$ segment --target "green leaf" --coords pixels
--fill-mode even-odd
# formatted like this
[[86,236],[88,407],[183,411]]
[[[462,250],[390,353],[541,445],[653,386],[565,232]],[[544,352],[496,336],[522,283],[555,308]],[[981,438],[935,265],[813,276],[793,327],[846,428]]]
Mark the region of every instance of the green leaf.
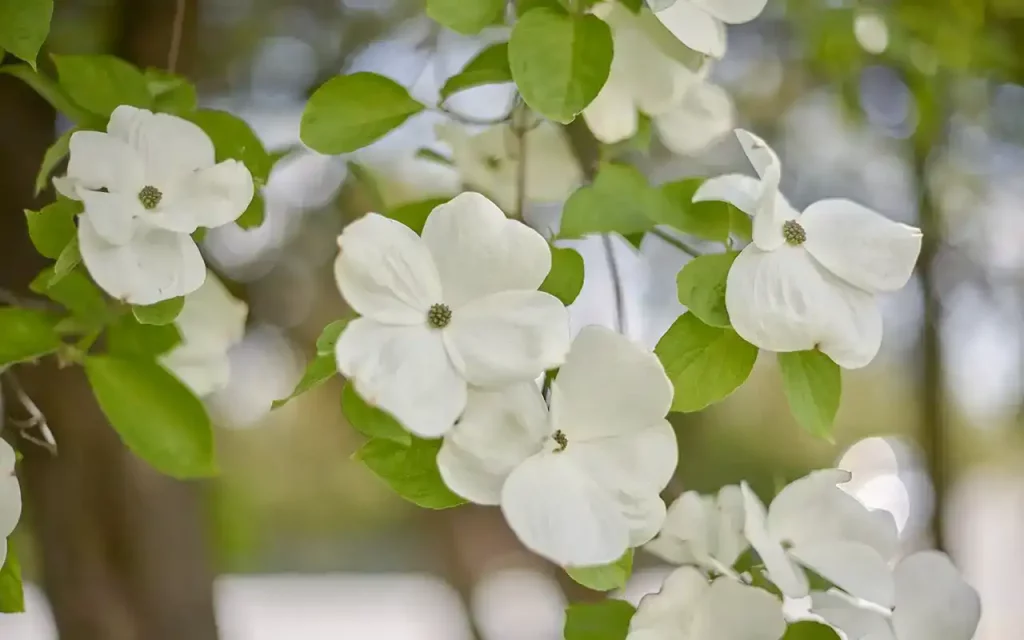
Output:
[[242,119],[228,112],[209,109],[201,109],[184,117],[197,125],[210,136],[215,148],[217,162],[232,159],[243,162],[249,170],[258,186],[266,183],[272,166],[272,161],[263,144],[249,125]]
[[539,290],[555,296],[566,306],[570,305],[578,296],[582,288],[584,280],[584,260],[578,252],[569,248],[551,247],[552,264],[551,270],[539,288]]
[[611,564],[591,567],[566,568],[566,573],[576,582],[590,589],[597,591],[609,591],[624,587],[632,572],[634,549],[628,549],[626,553],[618,560]]
[[53,55],[60,85],[74,102],[92,113],[107,118],[118,105],[129,105],[148,109],[152,102],[145,76],[139,69],[115,56],[104,55]]
[[725,303],[726,284],[728,273],[739,252],[728,252],[720,254],[712,254],[696,257],[685,265],[677,275],[677,285],[679,301],[691,312],[705,324],[715,327],[731,327]]
[[570,196],[565,205],[559,234],[559,238],[577,238],[590,234],[618,232],[623,235],[641,234],[653,228],[660,214],[659,210],[666,206],[659,190],[650,187],[642,173],[634,167],[621,164],[604,164],[600,168],[593,184],[579,189]]
[[74,270],[82,261],[77,234],[70,239],[70,240],[58,256],[53,268],[53,273],[49,285],[51,286],[55,285]]
[[589,604],[583,603],[570,605],[566,611],[564,634],[565,640],[624,640],[628,634],[629,624],[635,612],[634,606],[624,600],[609,599],[596,603]]
[[36,65],[36,58],[49,32],[53,8],[53,0],[0,0],[0,47],[28,63],[34,69]]
[[730,233],[731,210],[736,209],[726,202],[709,201],[693,203],[691,198],[705,179],[699,178],[689,178],[661,185],[661,191],[668,206],[662,209],[663,215],[657,222],[671,226],[685,233],[712,241],[725,242]]
[[18,555],[14,546],[10,540],[0,539],[0,543],[5,543],[7,547],[6,559],[0,571],[0,613],[5,614],[21,613],[25,611],[22,575]]
[[[450,77],[441,88],[440,93],[441,102],[460,91],[481,85],[503,83],[513,81],[508,58],[508,42],[502,42],[487,47],[465,65],[457,74]],[[463,3],[465,0],[456,0]]]
[[135,359],[104,355],[87,357],[84,363],[86,374],[101,408],[124,443],[137,455],[162,473],[179,478],[204,477],[217,474],[212,426],[201,401],[173,375],[151,360]]
[[184,307],[185,299],[183,295],[178,297],[167,299],[151,305],[132,305],[132,311],[134,316],[140,324],[153,325],[166,325],[174,322]]
[[812,434],[826,438],[830,438],[833,423],[840,404],[841,390],[841,369],[827,356],[818,350],[778,353],[778,361],[782,375],[784,390],[792,412],[798,423]]
[[140,323],[134,316],[126,314],[121,316],[107,329],[106,338],[106,345],[110,354],[130,358],[142,358],[151,359],[168,352],[181,343],[181,335],[175,324],[154,325]]
[[144,73],[148,89],[153,101],[153,110],[180,115],[195,111],[198,102],[196,89],[185,77],[155,68],[147,68]]
[[55,327],[60,318],[42,311],[17,307],[0,307],[0,366],[33,360],[58,350],[63,345]]
[[713,327],[704,324],[693,314],[688,312],[679,317],[662,337],[655,348],[655,353],[661,361],[675,389],[672,411],[693,412],[704,408],[727,397],[747,379],[757,358],[758,349],[741,338],[732,329]]
[[478,33],[484,28],[497,22],[503,13],[506,0],[426,0],[426,13],[430,18],[454,31],[467,35],[473,35]]
[[320,385],[332,377],[337,373],[336,357],[332,354],[318,355],[311,360],[307,366],[302,377],[291,394],[285,398],[275,400],[272,404],[272,408],[276,409],[297,397]]
[[321,356],[328,355],[334,357],[336,344],[342,333],[345,328],[351,320],[351,318],[342,318],[328,324],[322,331],[316,342],[316,346],[317,354]]
[[354,151],[375,141],[403,123],[411,116],[423,110],[424,106],[410,96],[406,89],[391,79],[370,72],[360,72],[349,75],[335,76],[316,90],[307,102],[300,124],[300,139],[309,147],[323,154],[339,154]]
[[260,192],[256,191],[248,207],[234,222],[243,229],[249,229],[258,227],[262,225],[265,219],[265,200]]
[[535,9],[546,9],[557,12],[564,12],[566,8],[559,0],[518,0],[515,4],[517,17],[522,17],[528,11]]
[[77,124],[99,129],[105,127],[105,122],[99,117],[74,102],[65,90],[53,79],[38,72],[25,63],[16,65],[8,65],[0,67],[0,73],[7,74],[18,78],[27,84],[58,111],[65,115]]
[[361,164],[353,161],[346,161],[348,172],[347,180],[351,180],[356,186],[366,200],[371,210],[379,211],[385,209],[385,201],[382,194],[379,183],[372,171]]
[[620,3],[632,12],[636,14],[640,12],[644,4],[644,0],[619,0]]
[[829,626],[815,621],[804,620],[796,622],[790,624],[782,640],[838,640],[841,638],[836,631]]
[[80,129],[77,127],[73,127],[62,134],[48,147],[45,153],[38,173],[35,182],[35,195],[38,196],[48,185],[50,176],[56,167],[69,154],[69,145],[71,136]]
[[461,505],[466,501],[450,491],[442,480],[437,464],[437,455],[443,440],[426,440],[410,435],[410,444],[406,445],[390,439],[374,438],[367,442],[354,454],[354,458],[361,461],[377,476],[403,498],[421,507],[432,509],[442,509]]
[[418,234],[422,233],[422,230],[427,218],[436,207],[449,201],[447,198],[431,198],[425,200],[407,203],[397,206],[385,215],[390,218],[403,223]]
[[355,390],[353,385],[350,381],[345,387],[342,393],[342,412],[352,427],[369,438],[389,440],[404,446],[411,446],[413,437],[410,433],[406,431],[396,419],[386,412],[367,403]]
[[83,210],[82,203],[74,200],[60,199],[38,211],[25,210],[28,232],[31,240],[36,249],[42,256],[52,259],[58,259],[64,250],[77,234],[77,228],[75,222],[75,216]]
[[594,15],[571,15],[542,8],[526,11],[516,24],[509,42],[508,57],[512,75],[525,102],[532,108],[550,119],[563,123],[571,122],[597,95],[607,80],[613,55],[613,45],[611,31],[607,24]]
[[99,328],[111,320],[112,313],[102,292],[91,279],[79,270],[74,270],[52,285],[54,267],[48,267],[39,273],[29,286],[32,291],[45,296],[67,308],[75,318],[92,328]]

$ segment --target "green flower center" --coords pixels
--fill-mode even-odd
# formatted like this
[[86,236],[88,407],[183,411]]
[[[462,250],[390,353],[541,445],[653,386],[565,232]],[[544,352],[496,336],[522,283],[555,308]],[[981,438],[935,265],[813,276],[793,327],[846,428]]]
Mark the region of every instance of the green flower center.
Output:
[[156,188],[152,186],[146,186],[139,192],[138,197],[145,209],[152,210],[158,206],[162,198],[162,193]]
[[552,438],[556,443],[558,445],[554,452],[557,453],[564,451],[568,445],[568,441],[567,437],[562,430],[558,429],[552,436]]
[[431,306],[427,313],[427,321],[430,326],[437,329],[441,329],[445,327],[450,323],[452,315],[451,309],[445,304],[439,303]]
[[797,222],[793,220],[788,220],[783,225],[783,235],[787,243],[794,246],[798,246],[806,241],[806,233],[803,227]]

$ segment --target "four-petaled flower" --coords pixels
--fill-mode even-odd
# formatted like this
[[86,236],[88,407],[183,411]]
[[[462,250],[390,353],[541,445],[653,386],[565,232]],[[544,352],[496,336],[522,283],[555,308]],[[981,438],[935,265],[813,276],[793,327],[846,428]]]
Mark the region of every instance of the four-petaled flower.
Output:
[[200,288],[185,297],[184,306],[175,321],[182,340],[175,348],[160,357],[161,363],[179,378],[198,396],[204,396],[224,388],[229,382],[230,371],[228,351],[243,339],[248,311],[246,303],[232,296],[222,282],[211,271]]
[[0,440],[0,568],[4,564],[7,554],[7,543],[6,538],[12,533],[20,518],[22,507],[22,501],[18,479],[15,473],[16,455],[14,450],[5,440]]
[[749,546],[743,533],[745,520],[744,501],[739,485],[727,485],[718,492],[717,496],[701,495],[695,491],[686,491],[669,506],[665,523],[657,537],[645,546],[646,550],[673,564],[682,565],[694,565],[726,575],[733,574],[732,567],[740,556]]
[[353,381],[360,397],[388,412],[412,432],[425,437],[441,437],[465,409],[468,384],[488,389],[532,379],[563,361],[570,339],[567,309],[554,297],[537,290],[551,268],[551,251],[545,239],[521,222],[507,219],[499,208],[479,193],[466,192],[435,208],[428,216],[421,237],[400,223],[372,212],[347,227],[339,238],[340,254],[335,265],[336,280],[346,302],[363,317],[349,323],[336,344],[338,370]]
[[727,577],[721,577],[710,583],[702,573],[693,567],[680,567],[667,577],[659,592],[643,596],[631,622],[626,640],[779,640],[787,630],[781,602],[765,590],[746,585]]
[[724,24],[740,24],[754,20],[764,9],[768,0],[647,0],[655,10],[654,14],[661,22],[678,40],[691,49],[715,58],[722,58],[726,50],[726,34]]
[[737,129],[736,134],[761,180],[739,175],[726,175],[707,180],[696,193],[693,200],[725,200],[753,216],[753,242],[743,249],[731,268],[727,278],[726,305],[733,328],[747,341],[769,351],[784,352],[819,349],[841,366],[850,369],[867,366],[878,352],[882,337],[882,318],[874,294],[897,290],[908,282],[921,249],[921,230],[891,221],[874,211],[847,199],[824,199],[809,206],[802,214],[796,211],[778,190],[781,174],[779,159],[763,140],[746,131]]
[[97,284],[114,297],[133,304],[147,305],[193,292],[202,285],[207,271],[197,245],[189,235],[200,227],[214,228],[232,222],[246,210],[255,193],[251,174],[242,163],[231,159],[216,164],[213,142],[198,126],[182,118],[122,105],[113,110],[105,132],[77,131],[70,138],[67,176],[55,179],[55,186],[64,196],[82,201],[85,209],[79,220],[78,239],[83,262]]
[[660,138],[670,150],[680,154],[692,154],[700,151],[729,132],[733,125],[733,106],[728,94],[720,87],[705,81],[710,66],[702,61],[700,70],[695,72],[663,50],[652,32],[648,15],[635,16],[617,1],[603,2],[594,7],[593,12],[612,27],[614,40],[614,55],[609,77],[598,95],[583,111],[583,117],[596,138],[605,143],[610,144],[629,139],[637,133],[639,125],[638,111],[649,116]]
[[811,593],[811,612],[820,616],[847,636],[848,640],[971,640],[974,636],[981,616],[981,605],[978,593],[964,581],[947,555],[936,551],[924,551],[910,555],[899,562],[893,571],[894,597],[892,608],[872,606],[868,603],[858,602],[836,591]]
[[898,536],[894,519],[889,512],[868,509],[838,486],[851,480],[849,472],[838,469],[827,469],[814,472],[788,485],[775,497],[766,513],[764,505],[745,483],[741,484],[746,512],[745,535],[763,563],[768,577],[786,596],[794,598],[807,597],[810,583],[801,565],[809,568],[853,596],[866,599],[885,607],[892,606],[894,595],[888,562],[898,550]]
[[562,566],[589,566],[613,562],[629,549],[649,541],[663,524],[666,508],[659,495],[675,471],[678,456],[675,434],[665,418],[671,403],[673,389],[658,359],[652,353],[607,328],[591,325],[581,330],[551,387],[551,402],[549,411],[535,383],[529,382],[494,392],[471,391],[465,414],[445,438],[437,460],[443,480],[456,493],[477,504],[500,505],[511,528],[528,549]]

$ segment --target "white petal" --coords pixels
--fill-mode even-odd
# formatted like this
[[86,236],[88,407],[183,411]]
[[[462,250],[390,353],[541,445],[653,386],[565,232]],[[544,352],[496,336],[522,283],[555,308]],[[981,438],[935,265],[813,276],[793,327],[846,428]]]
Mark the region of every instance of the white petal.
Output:
[[[539,202],[561,202],[568,198],[583,181],[582,170],[572,151],[561,126],[549,121],[543,122],[525,135],[527,165],[526,172],[526,191],[528,200]],[[518,162],[514,160],[509,165],[518,172]]]
[[437,459],[440,472],[447,486],[457,494],[477,504],[496,505],[500,503],[501,489],[507,476],[527,458],[538,452],[549,434],[546,406],[537,385],[533,381],[516,384],[493,392],[469,388],[465,411],[457,424],[446,434]]
[[758,554],[765,566],[768,577],[786,596],[793,598],[805,597],[808,593],[809,585],[805,572],[791,560],[778,539],[771,534],[767,526],[767,517],[764,504],[744,481],[741,486],[746,514],[744,532],[751,545]]
[[[5,441],[0,440],[0,540],[10,535],[20,518],[22,507],[22,501],[18,479],[15,473],[16,456],[12,447]],[[4,559],[0,558],[0,567]]]
[[429,252],[418,236],[405,225],[375,213],[370,213],[346,227],[338,240],[340,253],[335,263],[335,277],[342,295],[347,303],[360,314],[385,323],[402,324],[425,324],[426,314],[431,305],[442,302],[441,284]]
[[227,224],[237,219],[248,207],[254,195],[254,186],[251,174],[242,162],[227,160],[216,165],[193,172],[177,183],[170,196],[161,202],[160,206],[147,217],[148,221],[157,226],[171,230],[190,233],[199,227],[214,228]]
[[720,490],[717,497],[716,505],[718,510],[718,517],[715,546],[713,556],[727,567],[732,567],[749,545],[744,535],[745,512],[743,495],[739,485],[727,485]]
[[824,540],[816,543],[797,544],[790,549],[790,554],[801,563],[853,596],[866,600],[887,608],[893,606],[894,594],[893,578],[886,560],[876,551],[868,545],[840,540]]
[[582,328],[573,342],[568,356],[552,385],[551,408],[554,424],[565,432],[571,441],[592,440],[618,434],[625,434],[661,422],[671,406],[673,390],[660,362],[652,352],[610,329],[595,325]]
[[654,14],[661,22],[677,39],[690,48],[716,58],[722,58],[726,49],[726,36],[724,27],[721,22],[705,11],[699,8],[690,0],[677,0],[672,5]]
[[215,155],[213,143],[204,131],[193,123],[176,116],[139,109],[123,105],[115,109],[108,124],[108,133],[124,141],[134,148],[144,162],[146,183],[164,190],[180,178],[193,171],[213,166]]
[[869,510],[855,498],[837,486],[850,480],[850,472],[838,469],[826,469],[813,472],[787,485],[774,499],[769,509],[768,526],[773,535],[796,545],[812,544],[824,541],[841,540],[863,543],[873,549],[887,561],[895,556],[899,545],[897,528],[893,519]]
[[92,190],[106,189],[127,194],[137,195],[144,185],[143,165],[141,159],[133,149],[117,138],[100,132],[90,131],[79,131],[72,134],[69,144],[69,157],[67,177],[75,182],[81,188]]
[[144,215],[146,211],[137,195],[120,192],[108,192],[92,191],[78,187],[79,199],[84,203],[84,217],[87,216],[96,232],[103,238],[113,244],[125,244],[133,237],[135,226],[132,221],[138,216]]
[[517,205],[516,182],[519,161],[513,158],[507,127],[501,126],[490,127],[473,135],[462,125],[450,121],[435,126],[437,138],[451,146],[453,163],[466,186],[483,192],[506,211],[513,211]]
[[753,222],[753,240],[757,247],[766,251],[774,250],[784,244],[783,226],[786,221],[795,218],[798,213],[791,208],[779,208],[778,203],[778,195],[781,178],[781,164],[776,154],[763,139],[748,131],[736,128],[735,133],[745,153],[761,179],[761,189],[757,201]]
[[813,592],[811,596],[812,600],[811,612],[820,616],[829,624],[846,634],[850,640],[897,640],[893,634],[891,626],[887,618],[877,611],[859,607],[846,596],[831,592]]
[[747,245],[733,264],[727,278],[726,304],[733,328],[746,340],[761,348],[778,352],[809,350],[817,347],[841,366],[851,369],[865,366],[874,358],[881,344],[882,320],[873,296],[838,279],[816,262],[802,247],[785,245],[767,253],[752,245]]
[[670,150],[680,155],[692,155],[704,150],[727,134],[733,128],[733,104],[727,92],[719,86],[705,82],[695,82],[691,88],[687,91],[683,100],[676,108],[654,117],[653,121],[661,139]]
[[475,299],[506,290],[536,290],[546,277],[551,267],[551,250],[542,236],[521,222],[508,219],[496,205],[479,193],[466,192],[435,208],[428,217],[423,230],[423,240],[431,253],[441,279],[444,301],[455,310]]
[[768,0],[692,0],[693,3],[721,21],[732,24],[738,24],[748,22],[756,18],[765,8]]
[[896,599],[892,622],[897,636],[901,640],[969,640],[973,637],[980,618],[980,600],[977,592],[963,580],[948,557],[937,551],[924,551],[905,558],[895,569]]
[[138,226],[130,242],[123,245],[114,245],[103,239],[95,229],[86,215],[79,218],[78,236],[83,262],[95,282],[111,296],[131,304],[147,305],[191,293],[203,284],[207,271],[198,247],[189,235]]
[[456,368],[471,384],[487,387],[493,387],[534,378],[545,370],[556,367],[565,359],[569,346],[569,322],[567,309],[554,296],[536,291],[504,291],[478,299],[453,311],[450,323],[442,332],[452,360]]
[[[685,638],[689,640],[689,630],[692,622],[711,587],[703,574],[691,567],[682,567],[669,574],[658,592],[646,595],[640,600],[637,610],[630,623],[628,640],[655,638],[668,640]],[[656,635],[640,635],[649,632]]]
[[668,507],[665,523],[658,537],[645,548],[665,560],[676,564],[684,564],[703,561],[711,555],[713,529],[714,505],[710,500],[693,491],[686,491]]
[[719,578],[713,582],[697,611],[686,640],[779,640],[785,632],[786,624],[780,600],[765,590],[743,584],[729,578]]
[[424,324],[403,326],[383,324],[371,318],[358,318],[349,323],[338,340],[336,351],[339,372],[353,380],[357,391],[367,402],[388,412],[410,431],[425,438],[439,437],[449,430],[465,407],[467,396],[466,383],[456,372],[449,359],[439,332]]
[[631,86],[620,76],[609,75],[608,80],[597,96],[584,110],[582,114],[587,126],[598,140],[606,144],[612,144],[626,140],[634,136],[638,129],[638,114],[636,104],[630,90]]
[[804,247],[827,269],[840,278],[855,286],[870,292],[897,290],[907,284],[921,249],[922,235],[919,229],[889,220],[873,210],[846,199],[827,199],[816,202],[806,209],[799,221],[808,236]]
[[[704,181],[694,194],[692,202],[711,201],[722,201],[730,203],[749,215],[756,215],[762,188],[760,180],[741,174],[728,174],[710,178]],[[799,214],[780,191],[776,191],[774,207],[778,210],[783,210],[787,212],[784,216],[785,220],[798,218]]]
[[565,456],[545,451],[529,458],[508,477],[502,489],[501,507],[511,529],[528,549],[562,566],[590,566],[611,563],[623,555],[629,544],[629,526],[613,499]]

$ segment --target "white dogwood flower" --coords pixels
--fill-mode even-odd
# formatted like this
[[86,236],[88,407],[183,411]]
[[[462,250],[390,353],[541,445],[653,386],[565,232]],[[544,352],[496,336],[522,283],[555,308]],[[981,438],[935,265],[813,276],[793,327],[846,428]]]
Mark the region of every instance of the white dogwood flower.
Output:
[[922,551],[906,557],[897,564],[893,572],[894,588],[893,608],[872,606],[868,603],[859,603],[841,594],[833,592],[816,592],[811,594],[812,604],[811,611],[845,634],[849,640],[971,640],[974,636],[981,616],[981,605],[979,595],[960,575],[948,556],[936,551]]
[[22,504],[19,482],[15,473],[16,455],[14,450],[6,441],[0,440],[0,544],[0,568],[4,564],[7,554],[7,538],[14,530],[21,516]]
[[761,180],[737,174],[708,179],[694,195],[694,200],[725,200],[753,216],[753,242],[743,249],[729,271],[725,301],[732,326],[746,341],[769,351],[783,352],[819,349],[844,368],[859,368],[868,365],[880,349],[883,321],[874,294],[899,289],[908,282],[921,249],[921,230],[891,221],[874,211],[847,199],[825,199],[812,204],[802,213],[797,212],[778,190],[782,170],[777,156],[761,138],[739,128],[735,132]]
[[666,508],[659,495],[675,471],[678,456],[675,434],[665,418],[671,403],[673,389],[658,359],[652,353],[610,329],[594,325],[582,328],[551,387],[550,411],[532,381],[489,393],[472,390],[464,416],[445,437],[437,461],[444,482],[456,493],[477,504],[500,505],[511,528],[528,549],[562,566],[593,566],[615,561],[628,549],[648,542],[663,524]]
[[244,338],[248,307],[246,303],[234,297],[211,271],[202,286],[194,292],[185,296],[184,306],[175,321],[182,339],[181,343],[160,358],[161,363],[179,378],[197,395],[201,397],[223,388],[228,384],[230,372],[228,350]]
[[647,0],[655,15],[668,30],[681,42],[688,47],[715,58],[723,57],[726,50],[726,33],[724,24],[741,24],[755,19],[765,8],[768,0]]
[[727,577],[721,577],[710,583],[704,575],[692,567],[680,567],[667,577],[660,591],[643,597],[631,622],[626,640],[779,640],[787,630],[781,602],[765,590],[746,585]]
[[[519,168],[519,151],[517,139],[510,125],[493,126],[475,133],[463,125],[446,121],[435,128],[437,137],[451,148],[453,162],[464,184],[485,194],[507,212],[515,211],[517,203],[517,184]],[[525,182],[526,200],[534,202],[562,202],[583,182],[582,171],[560,126],[545,120],[524,135],[525,152],[527,160]]]
[[638,111],[648,115],[662,140],[670,150],[682,154],[691,154],[700,151],[730,131],[733,125],[733,106],[728,94],[721,88],[705,81],[709,66],[705,65],[695,72],[660,48],[657,39],[653,38],[643,16],[634,15],[617,2],[600,2],[592,12],[611,26],[614,40],[614,57],[608,78],[597,97],[582,112],[588,126],[598,140],[610,144],[629,139],[637,133],[639,125]]
[[890,512],[870,510],[836,485],[850,481],[850,473],[836,468],[814,472],[788,485],[775,497],[766,513],[764,505],[745,483],[741,484],[746,514],[744,533],[764,564],[768,577],[787,597],[800,598],[809,595],[809,582],[802,566],[806,566],[848,593],[884,606],[892,606],[894,594],[888,562],[898,550],[898,536],[895,522]]
[[387,411],[412,432],[425,437],[438,437],[448,430],[466,407],[467,385],[491,388],[536,378],[542,371],[560,365],[568,349],[570,339],[567,309],[553,296],[536,291],[551,269],[551,252],[546,240],[523,223],[507,219],[500,209],[483,195],[469,191],[436,208],[428,215],[421,237],[400,223],[372,212],[347,227],[339,238],[340,254],[335,264],[336,281],[346,302],[363,317],[350,321],[337,343],[338,370],[354,382],[356,391],[368,402]]
[[694,491],[685,492],[669,506],[664,525],[656,538],[646,545],[645,549],[671,563],[681,565],[694,565],[728,575],[739,557],[749,546],[743,532],[745,520],[744,501],[739,485],[729,485],[722,488],[716,496],[702,495]]
[[114,297],[135,304],[150,304],[194,292],[204,281],[206,268],[197,246],[189,235],[200,227],[214,228],[234,221],[246,210],[255,192],[251,175],[243,163],[231,159],[216,164],[213,142],[197,125],[181,118],[123,105],[113,111],[105,132],[77,131],[70,138],[67,176],[55,180],[55,185],[64,196],[83,201],[84,213],[79,217],[78,238],[83,262],[97,284]]

